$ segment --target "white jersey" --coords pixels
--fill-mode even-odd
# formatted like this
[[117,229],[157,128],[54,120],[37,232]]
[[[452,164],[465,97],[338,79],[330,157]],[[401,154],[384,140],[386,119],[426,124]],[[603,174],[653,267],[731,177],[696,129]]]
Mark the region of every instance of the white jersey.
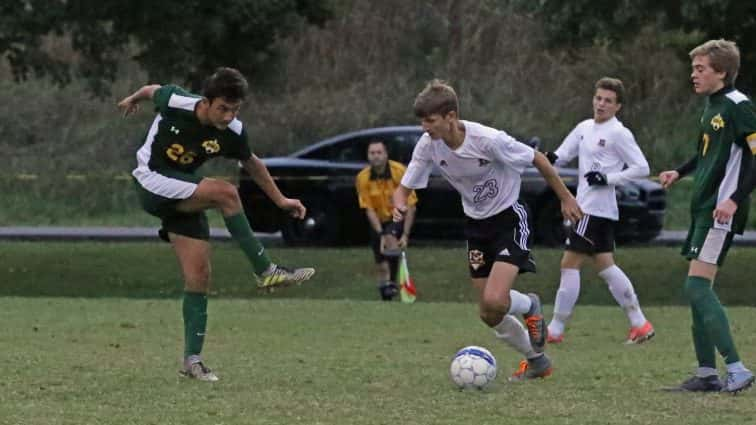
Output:
[[[649,166],[632,133],[615,116],[609,120],[602,123],[595,123],[593,119],[584,120],[573,129],[554,153],[558,156],[557,165],[568,162],[578,156],[579,168],[577,199],[579,206],[584,213],[617,221],[619,216],[614,185],[620,185],[635,179],[649,176]],[[589,186],[584,175],[592,171],[597,171],[607,176],[607,186]]]
[[436,166],[440,173],[460,194],[465,215],[474,219],[484,219],[495,215],[511,206],[519,197],[521,182],[521,175],[527,166],[533,163],[535,152],[532,148],[516,140],[504,132],[469,121],[461,121],[465,128],[465,137],[461,146],[454,150],[450,149],[441,139],[432,140],[428,133],[424,133],[416,144],[411,161],[401,182],[403,186],[412,189],[421,189],[426,187],[432,169]]

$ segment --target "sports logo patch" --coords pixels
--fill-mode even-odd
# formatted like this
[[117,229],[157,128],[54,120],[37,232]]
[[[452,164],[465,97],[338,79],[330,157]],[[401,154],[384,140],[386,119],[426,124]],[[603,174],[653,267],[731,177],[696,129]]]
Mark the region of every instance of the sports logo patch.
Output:
[[440,166],[442,167],[446,167],[448,165],[446,161],[445,160],[441,160],[440,162]]
[[201,146],[206,150],[204,151],[208,154],[212,154],[216,153],[220,151],[220,146],[216,138],[211,140],[207,140],[201,143]]
[[473,270],[478,270],[481,266],[485,265],[484,254],[479,250],[469,250],[468,253],[468,257],[469,263]]
[[710,123],[713,129],[716,131],[720,130],[720,129],[725,127],[725,123],[721,115],[722,114],[717,114],[711,119]]
[[606,143],[606,140],[605,139],[601,139],[598,141],[598,145],[601,147],[605,147]]

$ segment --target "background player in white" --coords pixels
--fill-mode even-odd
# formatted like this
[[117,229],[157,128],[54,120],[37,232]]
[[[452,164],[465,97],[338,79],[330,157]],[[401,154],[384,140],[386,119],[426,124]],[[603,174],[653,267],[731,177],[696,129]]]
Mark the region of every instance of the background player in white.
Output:
[[593,118],[582,121],[571,131],[555,152],[546,154],[551,162],[566,163],[578,156],[580,178],[577,193],[577,200],[581,209],[586,215],[572,227],[567,238],[565,251],[561,260],[561,278],[556,297],[553,317],[548,327],[548,343],[558,343],[563,341],[565,325],[572,313],[580,292],[580,270],[586,259],[590,258],[600,277],[606,282],[611,293],[626,314],[630,322],[630,330],[626,343],[643,343],[654,336],[654,329],[651,323],[644,317],[631,281],[614,262],[614,226],[619,217],[614,186],[649,175],[649,166],[633,135],[615,116],[621,108],[624,98],[624,85],[619,79],[605,77],[596,82],[593,100]]
[[[582,215],[577,203],[545,156],[501,131],[473,122],[460,120],[457,95],[451,86],[439,80],[432,80],[417,96],[414,105],[415,115],[419,117],[425,131],[415,147],[411,161],[400,185],[394,193],[394,220],[400,221],[407,210],[407,201],[412,189],[426,188],[432,170],[436,167],[442,176],[460,193],[464,211],[468,219],[466,228],[469,268],[473,286],[478,289],[480,296],[479,306],[481,320],[495,331],[496,336],[525,356],[512,380],[544,377],[551,374],[551,362],[543,352],[546,339],[546,328],[538,295],[524,294],[511,289],[519,272],[535,272],[535,263],[528,248],[529,230],[526,208],[518,202],[522,174],[526,167],[534,164],[561,201],[562,212],[567,219],[577,221]],[[528,331],[513,315],[522,315]]]

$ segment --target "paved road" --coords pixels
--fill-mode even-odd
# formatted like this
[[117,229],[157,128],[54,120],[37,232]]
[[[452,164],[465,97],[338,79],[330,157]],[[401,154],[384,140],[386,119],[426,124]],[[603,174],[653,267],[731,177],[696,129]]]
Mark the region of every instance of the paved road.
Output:
[[[111,241],[157,241],[157,228],[145,227],[44,227],[22,226],[20,227],[0,227],[0,240],[32,240],[36,241],[53,240],[65,241],[88,240]],[[681,244],[686,236],[686,231],[663,231],[659,237],[649,243],[650,245],[665,246]],[[734,244],[744,246],[756,246],[756,231],[748,231],[743,235],[735,237]],[[230,236],[225,228],[212,228],[210,233],[213,240],[230,240]],[[268,243],[281,243],[280,233],[257,233],[258,238]]]

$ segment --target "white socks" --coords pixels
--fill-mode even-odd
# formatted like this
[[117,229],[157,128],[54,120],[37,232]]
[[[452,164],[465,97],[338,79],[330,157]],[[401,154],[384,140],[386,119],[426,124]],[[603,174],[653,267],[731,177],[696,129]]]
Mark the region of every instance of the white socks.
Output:
[[505,315],[501,322],[493,328],[495,333],[496,337],[502,340],[515,350],[524,355],[528,360],[540,356],[533,349],[527,331],[520,321],[511,315]]
[[638,300],[631,282],[621,269],[617,265],[613,265],[598,273],[601,278],[606,281],[610,291],[617,302],[626,313],[632,327],[638,327],[643,325],[647,321],[641,310]]
[[577,269],[561,269],[560,285],[556,297],[553,317],[548,326],[548,334],[556,337],[563,334],[565,325],[572,313],[580,292],[580,271]]
[[510,302],[511,302],[509,310],[506,314],[516,315],[514,314],[522,315],[527,314],[530,310],[532,306],[532,302],[530,298],[526,295],[522,293],[515,290],[510,290]]

